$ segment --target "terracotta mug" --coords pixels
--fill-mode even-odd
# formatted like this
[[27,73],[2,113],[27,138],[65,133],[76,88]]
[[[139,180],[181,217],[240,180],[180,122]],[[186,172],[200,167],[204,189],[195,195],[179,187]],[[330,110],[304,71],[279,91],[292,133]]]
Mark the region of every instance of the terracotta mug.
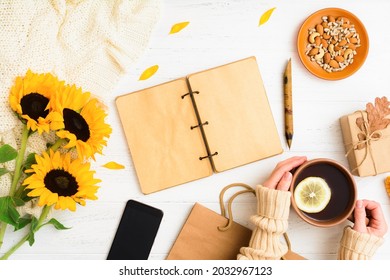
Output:
[[[357,187],[353,176],[346,168],[339,163],[331,159],[321,158],[317,159],[309,160],[297,168],[293,173],[293,177],[290,190],[292,194],[292,205],[297,214],[306,222],[315,226],[322,227],[332,227],[345,221],[352,215],[357,197]],[[304,212],[298,208],[295,202],[294,193],[295,188],[301,181],[308,177],[321,177],[326,181],[331,190],[331,197],[329,202],[323,210],[317,213],[308,213]]]

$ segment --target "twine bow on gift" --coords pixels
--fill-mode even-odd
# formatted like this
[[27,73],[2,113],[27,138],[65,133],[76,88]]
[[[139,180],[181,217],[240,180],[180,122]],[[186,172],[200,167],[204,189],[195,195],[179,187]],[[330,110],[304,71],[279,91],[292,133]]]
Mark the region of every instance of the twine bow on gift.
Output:
[[347,157],[352,151],[357,150],[365,149],[365,153],[363,158],[361,161],[352,171],[353,172],[355,171],[364,163],[369,155],[373,164],[375,175],[379,174],[378,173],[377,168],[373,154],[371,143],[373,141],[378,141],[384,138],[382,132],[379,130],[371,131],[369,123],[367,118],[363,111],[358,111],[362,115],[362,124],[358,127],[362,130],[358,134],[358,141],[347,144],[347,146],[352,145],[345,155]]

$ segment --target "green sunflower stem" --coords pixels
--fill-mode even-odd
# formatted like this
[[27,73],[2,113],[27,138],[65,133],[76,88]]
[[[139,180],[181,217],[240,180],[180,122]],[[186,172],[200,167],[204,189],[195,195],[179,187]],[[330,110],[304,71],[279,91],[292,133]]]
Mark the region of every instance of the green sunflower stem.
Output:
[[29,135],[29,130],[26,125],[24,125],[22,133],[21,145],[16,159],[15,167],[15,171],[12,182],[10,190],[10,195],[11,197],[15,194],[16,188],[20,178],[21,174],[21,169],[23,162],[27,144],[27,142]]
[[60,139],[57,139],[55,143],[48,149],[50,149],[54,151],[55,151],[59,148],[60,148],[62,144],[66,142],[66,139],[58,138]]
[[39,229],[47,217],[51,209],[51,206],[47,206],[47,205],[43,207],[41,214],[38,220],[38,225],[37,223],[36,230],[35,229],[34,233],[39,230]]
[[[21,174],[21,169],[23,162],[28,139],[29,135],[29,130],[25,124],[23,127],[22,133],[21,146],[19,150],[18,154],[16,158],[15,169],[12,180],[10,191],[9,193],[11,197],[14,196],[18,182],[19,182]],[[7,223],[1,221],[0,226],[0,248],[2,247],[5,234],[7,227]]]
[[5,233],[6,232],[7,224],[3,222],[1,222],[0,225],[0,250],[1,248],[2,247]]
[[1,260],[6,260],[17,250],[29,239],[30,235],[30,233],[26,234],[21,240],[6,252],[0,259]]
[[[30,238],[31,232],[30,232],[24,236],[21,240],[7,251],[0,259],[1,260],[6,260],[16,251]],[[51,206],[44,206],[40,216],[38,220],[38,222],[35,228],[32,230],[34,235],[38,231],[42,225],[50,212]]]

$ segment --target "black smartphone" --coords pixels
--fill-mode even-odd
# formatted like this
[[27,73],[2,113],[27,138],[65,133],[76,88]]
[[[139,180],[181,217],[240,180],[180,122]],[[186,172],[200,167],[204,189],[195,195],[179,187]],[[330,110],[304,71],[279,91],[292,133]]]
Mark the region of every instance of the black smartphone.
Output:
[[106,260],[148,260],[149,255],[160,225],[164,213],[159,209],[153,207],[134,200],[129,200],[126,205],[108,255]]

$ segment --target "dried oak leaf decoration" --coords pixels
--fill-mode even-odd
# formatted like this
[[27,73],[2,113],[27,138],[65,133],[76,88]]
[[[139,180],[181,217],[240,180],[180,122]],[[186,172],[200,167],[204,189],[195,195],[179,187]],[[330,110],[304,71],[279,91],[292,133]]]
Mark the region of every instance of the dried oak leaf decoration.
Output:
[[[378,98],[378,96],[375,100],[375,105],[369,102],[366,106],[367,118],[367,125],[362,117],[356,118],[356,123],[359,128],[362,132],[358,134],[359,141],[363,141],[367,139],[367,137],[372,133],[371,138],[380,138],[380,134],[374,132],[385,129],[390,123],[390,101],[388,101],[386,97]],[[363,143],[358,145],[357,148],[361,149],[365,148],[366,144],[364,141]]]

